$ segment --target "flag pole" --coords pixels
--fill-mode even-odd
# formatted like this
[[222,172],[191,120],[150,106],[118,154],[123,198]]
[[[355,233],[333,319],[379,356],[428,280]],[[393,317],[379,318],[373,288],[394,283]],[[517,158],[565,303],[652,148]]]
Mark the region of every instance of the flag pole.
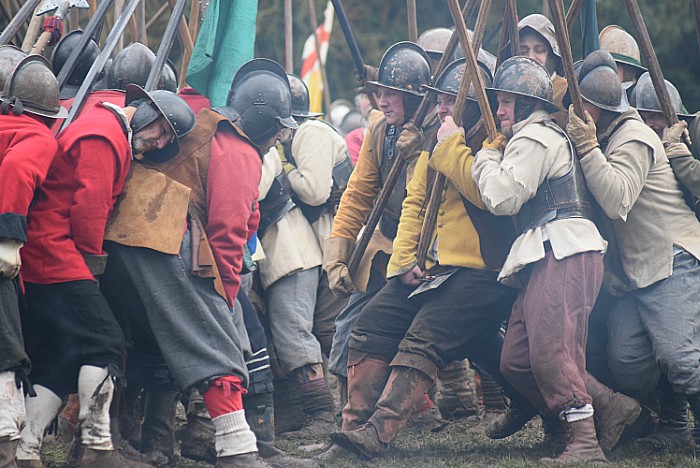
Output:
[[323,87],[323,97],[325,110],[326,112],[325,119],[328,120],[330,115],[330,108],[331,102],[330,97],[330,93],[326,71],[325,63],[321,56],[320,43],[318,35],[318,27],[320,26],[317,22],[315,8],[313,0],[309,0],[307,1],[310,16],[309,16],[312,29],[312,33],[314,37],[314,43],[320,70],[321,72]]

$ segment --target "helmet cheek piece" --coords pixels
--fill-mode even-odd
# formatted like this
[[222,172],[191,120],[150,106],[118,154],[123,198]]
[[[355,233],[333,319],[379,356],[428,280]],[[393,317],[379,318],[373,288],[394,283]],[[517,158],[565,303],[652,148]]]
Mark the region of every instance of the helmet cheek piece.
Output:
[[534,99],[528,99],[527,97],[517,96],[514,108],[514,119],[516,123],[526,119],[531,115],[535,108],[537,103]]
[[407,93],[402,93],[403,95],[404,119],[404,123],[411,119],[417,110],[421,103],[423,98],[422,97]]
[[157,120],[161,114],[152,104],[144,99],[140,99],[130,103],[129,106],[136,107],[136,111],[134,113],[130,123],[130,126],[133,132],[136,133],[142,130],[149,125]]

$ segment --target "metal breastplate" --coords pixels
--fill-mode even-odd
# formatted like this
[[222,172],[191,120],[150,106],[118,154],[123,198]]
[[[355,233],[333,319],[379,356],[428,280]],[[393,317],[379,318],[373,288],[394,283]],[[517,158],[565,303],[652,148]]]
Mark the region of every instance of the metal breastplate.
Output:
[[280,220],[287,213],[296,206],[292,198],[292,192],[290,183],[284,170],[277,174],[265,198],[259,202],[259,208],[261,216],[258,229],[258,232],[261,238],[268,228]]
[[[593,209],[580,165],[570,141],[567,137],[571,158],[569,169],[566,174],[558,178],[545,180],[538,188],[534,197],[522,206],[520,210],[514,217],[518,235],[537,227],[541,227],[550,222],[556,220],[570,218],[584,218],[589,220],[593,218]],[[546,125],[555,130],[566,137],[563,131],[554,124]]]
[[[389,197],[388,202],[380,219],[379,226],[383,235],[392,240],[396,237],[403,201],[406,195],[406,172],[404,169],[400,174],[397,182]],[[396,157],[400,157],[396,148],[396,143],[401,130],[394,125],[388,125],[385,132],[382,150],[382,158],[380,164],[380,177],[383,187],[386,182]]]

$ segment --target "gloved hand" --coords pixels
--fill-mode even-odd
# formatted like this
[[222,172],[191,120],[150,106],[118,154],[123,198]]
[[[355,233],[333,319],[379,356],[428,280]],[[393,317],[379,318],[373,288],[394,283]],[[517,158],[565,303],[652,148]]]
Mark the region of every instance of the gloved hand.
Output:
[[665,146],[669,144],[675,144],[682,143],[682,138],[683,134],[687,129],[687,123],[681,119],[680,121],[665,129],[663,133],[663,141]]
[[353,282],[348,269],[347,265],[355,244],[354,240],[341,237],[330,237],[325,239],[324,243],[323,268],[327,274],[330,289],[338,296],[343,296],[348,295],[356,291],[356,287]]
[[396,143],[397,150],[403,159],[410,163],[419,157],[423,147],[423,133],[421,129],[417,128],[414,124],[410,122],[404,125],[400,135]]
[[18,275],[21,265],[21,261],[19,251],[24,244],[20,241],[4,238],[0,240],[0,276],[5,279],[12,279]]
[[453,134],[455,132],[459,132],[463,135],[465,134],[464,129],[456,124],[451,116],[447,116],[442,124],[438,130],[437,134],[437,138],[439,142],[449,135]]
[[482,149],[489,149],[498,151],[502,151],[505,147],[506,140],[506,136],[502,133],[498,132],[496,136],[492,142],[488,137],[483,143]]
[[596,133],[596,125],[589,113],[584,110],[586,121],[578,117],[574,111],[572,104],[568,112],[569,120],[567,126],[567,133],[579,156],[582,157],[599,146]]

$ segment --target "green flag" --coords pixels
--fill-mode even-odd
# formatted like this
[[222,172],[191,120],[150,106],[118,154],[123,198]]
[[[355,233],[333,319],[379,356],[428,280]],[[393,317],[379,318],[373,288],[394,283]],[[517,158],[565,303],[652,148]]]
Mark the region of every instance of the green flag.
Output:
[[201,94],[209,98],[212,107],[225,106],[230,85],[237,70],[246,62],[253,59],[256,28],[256,20],[258,0],[212,0],[209,6],[195,45],[186,75],[187,83]]

